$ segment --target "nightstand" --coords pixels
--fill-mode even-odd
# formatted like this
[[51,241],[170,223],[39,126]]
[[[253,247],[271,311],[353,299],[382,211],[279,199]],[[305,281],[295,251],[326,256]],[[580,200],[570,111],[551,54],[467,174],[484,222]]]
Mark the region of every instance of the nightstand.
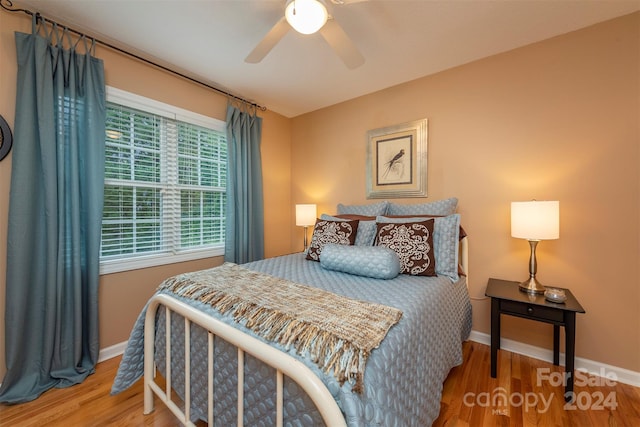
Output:
[[575,313],[585,313],[585,311],[577,300],[569,290],[563,288],[567,297],[565,303],[555,303],[547,301],[542,294],[530,294],[520,291],[518,282],[490,278],[486,290],[485,295],[491,298],[491,378],[497,378],[497,353],[500,346],[500,315],[505,314],[553,324],[553,365],[559,365],[559,348],[560,326],[565,326],[565,369],[566,375],[565,400],[573,400],[573,395],[575,344]]

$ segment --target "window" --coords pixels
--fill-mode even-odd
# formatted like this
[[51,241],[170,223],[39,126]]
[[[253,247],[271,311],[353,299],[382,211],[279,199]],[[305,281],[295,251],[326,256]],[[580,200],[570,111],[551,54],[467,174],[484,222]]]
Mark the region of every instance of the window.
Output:
[[225,122],[203,116],[112,88],[107,89],[106,151],[105,170],[105,194],[102,227],[101,262],[101,274],[219,255],[224,253],[227,158]]

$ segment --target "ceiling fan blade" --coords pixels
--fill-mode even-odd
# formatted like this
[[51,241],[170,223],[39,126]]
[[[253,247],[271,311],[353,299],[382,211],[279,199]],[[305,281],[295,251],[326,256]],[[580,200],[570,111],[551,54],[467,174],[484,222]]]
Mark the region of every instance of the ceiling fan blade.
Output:
[[329,19],[326,23],[320,30],[320,32],[323,37],[349,69],[354,69],[360,66],[365,62],[364,58],[339,24],[333,19]]
[[269,31],[264,37],[245,59],[245,62],[250,63],[259,63],[273,48],[284,36],[288,32],[291,27],[283,16]]

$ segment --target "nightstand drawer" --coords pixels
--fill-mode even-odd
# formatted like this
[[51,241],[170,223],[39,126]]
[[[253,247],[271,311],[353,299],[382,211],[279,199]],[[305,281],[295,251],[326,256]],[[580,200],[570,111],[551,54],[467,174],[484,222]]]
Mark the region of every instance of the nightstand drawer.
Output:
[[516,302],[512,301],[503,300],[499,302],[502,313],[512,314],[545,321],[558,322],[563,322],[564,318],[563,311],[541,306],[530,304]]

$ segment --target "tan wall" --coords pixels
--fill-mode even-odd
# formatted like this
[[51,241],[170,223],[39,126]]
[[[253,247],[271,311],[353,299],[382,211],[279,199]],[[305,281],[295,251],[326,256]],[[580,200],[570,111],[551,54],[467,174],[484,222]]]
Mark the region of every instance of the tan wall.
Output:
[[[483,298],[488,277],[522,280],[528,276],[528,243],[510,237],[510,201],[534,199],[560,200],[561,215],[560,240],[542,242],[538,247],[538,278],[544,283],[571,288],[587,311],[577,319],[577,356],[640,372],[639,188],[640,92],[640,14],[635,14],[482,60],[292,119],[292,202],[318,202],[320,212],[334,213],[337,202],[366,203],[365,186],[366,131],[422,118],[428,118],[428,201],[457,195],[464,226],[470,237],[470,292],[473,298]],[[552,326],[505,316],[503,320],[503,336],[550,349]],[[473,329],[489,334],[490,303],[487,299],[473,301]],[[408,199],[408,203],[422,202],[426,199]]]
[[[263,118],[263,139],[261,149],[263,160],[265,212],[265,255],[274,256],[290,252],[291,229],[290,164],[290,151],[291,137],[290,120],[272,112],[259,113]],[[144,304],[159,283],[165,278],[182,272],[210,267],[222,263],[222,257],[105,275],[100,278],[100,345],[101,349],[127,340],[133,323]],[[108,85],[202,114],[224,120],[226,113],[226,98],[210,90],[154,68],[110,50],[98,47],[96,55],[104,60],[106,81]],[[30,19],[25,15],[0,12],[0,107],[0,112],[13,129],[15,103],[16,69],[14,31],[30,32]],[[0,164],[0,378],[5,374],[4,312],[5,308],[6,235],[10,181],[11,158],[10,154]]]
[[265,257],[269,257],[291,253],[291,247],[290,243],[292,230],[290,226],[295,223],[293,214],[294,210],[290,189],[291,183],[291,120],[267,110],[263,115],[262,161],[263,165],[263,179],[265,214]]

